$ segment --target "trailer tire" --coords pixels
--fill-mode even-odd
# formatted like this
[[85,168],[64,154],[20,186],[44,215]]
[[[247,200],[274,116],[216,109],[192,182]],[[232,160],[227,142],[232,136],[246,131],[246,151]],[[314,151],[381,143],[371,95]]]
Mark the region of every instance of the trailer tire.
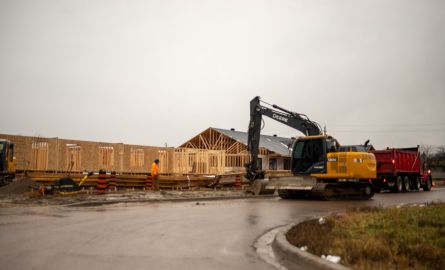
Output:
[[423,186],[423,190],[426,191],[430,191],[432,186],[432,181],[431,177],[428,177],[427,181]]
[[410,190],[410,180],[408,176],[405,176],[403,179],[403,184],[402,191],[405,192],[409,192]]
[[412,180],[413,184],[413,188],[412,189],[414,190],[419,191],[421,187],[421,181],[419,177],[413,177]]
[[398,193],[402,192],[403,186],[403,180],[401,176],[397,176],[395,180],[393,191],[396,193]]

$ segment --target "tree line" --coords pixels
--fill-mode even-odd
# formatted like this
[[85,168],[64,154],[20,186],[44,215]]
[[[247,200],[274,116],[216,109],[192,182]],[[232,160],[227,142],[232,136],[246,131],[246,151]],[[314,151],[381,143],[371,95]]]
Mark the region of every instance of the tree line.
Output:
[[423,159],[429,164],[434,163],[441,163],[445,162],[445,146],[422,145],[421,145],[420,150],[422,154]]

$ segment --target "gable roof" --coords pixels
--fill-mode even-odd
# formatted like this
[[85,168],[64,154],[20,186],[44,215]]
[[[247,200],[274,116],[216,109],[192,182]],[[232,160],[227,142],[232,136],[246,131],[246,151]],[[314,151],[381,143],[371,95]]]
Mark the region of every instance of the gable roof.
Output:
[[[260,147],[264,148],[268,150],[276,153],[282,156],[290,156],[290,149],[294,140],[290,138],[279,137],[275,136],[264,135],[260,135]],[[213,129],[247,146],[247,133],[245,132],[215,128],[211,128]]]

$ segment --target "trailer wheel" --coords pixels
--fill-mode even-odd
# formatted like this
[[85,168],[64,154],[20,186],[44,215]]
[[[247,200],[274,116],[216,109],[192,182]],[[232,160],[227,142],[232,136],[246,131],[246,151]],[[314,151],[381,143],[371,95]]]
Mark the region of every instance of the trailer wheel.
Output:
[[405,176],[403,180],[403,184],[402,191],[405,192],[409,192],[410,190],[410,181],[408,176]]
[[431,177],[428,177],[427,181],[423,186],[423,190],[426,191],[430,191],[432,186],[432,182]]
[[394,184],[394,192],[398,193],[402,191],[403,187],[403,180],[401,176],[397,176],[396,180]]
[[419,191],[421,187],[421,181],[419,177],[416,177],[412,179],[414,184],[413,185],[413,189]]

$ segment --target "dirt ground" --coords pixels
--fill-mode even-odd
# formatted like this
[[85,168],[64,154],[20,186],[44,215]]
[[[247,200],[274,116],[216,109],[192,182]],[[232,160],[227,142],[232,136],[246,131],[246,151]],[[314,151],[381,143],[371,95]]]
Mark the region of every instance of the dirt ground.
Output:
[[7,185],[2,187],[0,187],[0,194],[22,194],[26,192],[31,192],[29,191],[38,189],[39,185],[38,183],[33,180],[29,178],[20,178],[22,179],[18,179]]
[[190,190],[163,190],[155,192],[153,191],[129,190],[110,191],[103,195],[97,195],[94,189],[83,190],[73,195],[41,195],[37,192],[39,185],[34,180],[27,178],[17,180],[10,184],[0,188],[0,207],[29,206],[60,205],[90,206],[123,202],[165,201],[186,200],[202,200],[216,198],[246,198],[252,196],[248,194],[244,190],[228,189],[212,189]]

